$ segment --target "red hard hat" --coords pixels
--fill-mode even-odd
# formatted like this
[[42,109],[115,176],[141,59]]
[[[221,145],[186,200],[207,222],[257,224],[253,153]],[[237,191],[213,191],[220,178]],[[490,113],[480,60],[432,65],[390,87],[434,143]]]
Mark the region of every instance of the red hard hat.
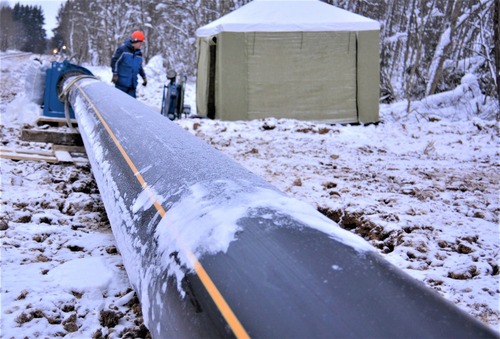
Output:
[[133,42],[144,41],[145,39],[144,33],[141,31],[134,31],[131,35],[131,42]]

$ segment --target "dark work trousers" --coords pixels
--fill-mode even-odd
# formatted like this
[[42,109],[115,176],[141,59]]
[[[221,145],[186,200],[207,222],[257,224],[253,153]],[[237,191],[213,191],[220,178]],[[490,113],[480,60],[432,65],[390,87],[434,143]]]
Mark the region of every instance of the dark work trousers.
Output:
[[115,84],[115,87],[120,90],[135,98],[136,98],[136,88],[129,87],[125,87],[118,85]]

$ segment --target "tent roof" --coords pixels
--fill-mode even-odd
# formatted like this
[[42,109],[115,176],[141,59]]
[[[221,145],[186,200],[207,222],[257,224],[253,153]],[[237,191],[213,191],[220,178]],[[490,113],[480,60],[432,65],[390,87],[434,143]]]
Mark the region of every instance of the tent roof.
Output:
[[234,32],[269,32],[292,31],[352,31],[379,30],[381,25],[376,21],[327,4],[318,0],[255,0],[200,28],[195,32],[198,37],[215,35],[223,31]]

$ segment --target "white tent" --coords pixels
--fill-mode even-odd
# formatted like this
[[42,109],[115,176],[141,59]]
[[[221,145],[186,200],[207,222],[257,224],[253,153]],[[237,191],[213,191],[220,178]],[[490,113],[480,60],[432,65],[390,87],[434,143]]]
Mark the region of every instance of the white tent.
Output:
[[197,30],[198,77],[197,82],[197,114],[228,120],[245,120],[267,117],[290,118],[336,122],[378,122],[379,76],[379,23],[375,21],[316,0],[256,0]]

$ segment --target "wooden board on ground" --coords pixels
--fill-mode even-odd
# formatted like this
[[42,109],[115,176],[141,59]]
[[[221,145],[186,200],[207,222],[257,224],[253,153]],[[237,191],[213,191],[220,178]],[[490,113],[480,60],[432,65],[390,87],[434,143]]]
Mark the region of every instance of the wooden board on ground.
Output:
[[60,162],[73,162],[73,159],[71,155],[68,151],[59,150],[55,150],[54,152],[56,159]]
[[38,152],[34,150],[12,149],[8,148],[0,147],[0,158],[4,158],[14,160],[22,160],[41,161],[45,161],[50,163],[54,163],[58,162],[57,158],[53,154],[49,154],[45,151],[38,151],[41,153],[35,153]]
[[[47,117],[41,116],[36,120],[36,124],[37,126],[48,125],[56,127],[59,127],[68,126],[68,121],[64,118]],[[76,119],[70,119],[73,128],[78,126],[78,124]]]
[[63,145],[54,144],[52,147],[52,150],[55,151],[59,150],[66,151],[72,153],[80,153],[84,155],[86,154],[86,152],[85,147],[81,146],[77,146]]
[[51,143],[61,145],[79,146],[83,146],[83,142],[80,134],[77,132],[54,131],[50,130],[24,129],[23,129],[21,132],[21,140],[25,141]]
[[14,148],[0,147],[0,158],[4,158],[14,160],[43,161],[50,163],[66,163],[85,164],[89,162],[85,154],[85,150],[83,147],[75,146],[53,145],[52,150],[38,150],[18,148]]

